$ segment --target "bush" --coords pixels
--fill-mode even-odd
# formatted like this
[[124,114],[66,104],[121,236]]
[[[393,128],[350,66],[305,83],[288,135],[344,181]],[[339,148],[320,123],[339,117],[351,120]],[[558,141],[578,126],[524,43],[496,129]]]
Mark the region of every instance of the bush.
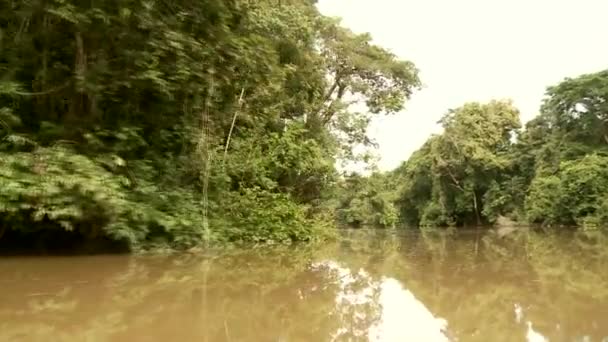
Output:
[[246,188],[239,193],[233,192],[227,193],[223,200],[224,206],[220,211],[220,215],[216,215],[223,221],[215,220],[214,226],[218,228],[218,232],[222,239],[232,242],[279,243],[288,243],[302,241],[309,241],[322,235],[321,232],[325,229],[316,220],[307,218],[305,207],[297,204],[287,194],[274,193],[258,188]]
[[606,222],[608,185],[608,157],[592,154],[577,160],[562,162],[560,166],[560,171],[555,175],[538,175],[532,182],[525,204],[526,216],[530,222],[548,225],[554,224],[569,225],[598,225]]
[[581,220],[595,216],[602,205],[608,193],[608,157],[591,154],[579,160],[565,162],[561,164],[562,171],[560,176],[562,183],[562,201],[564,211],[571,217],[569,218],[577,223]]
[[525,213],[528,221],[532,223],[538,223],[546,225],[561,223],[565,220],[564,214],[561,210],[561,201],[562,197],[561,188],[561,180],[556,176],[548,176],[546,177],[537,177],[531,183],[528,195],[525,200]]
[[[82,235],[89,239],[110,238],[116,241],[124,241],[133,249],[141,248],[145,244],[161,243],[184,247],[200,242],[201,218],[195,209],[193,197],[186,192],[164,192],[143,182],[138,189],[132,189],[132,181],[127,177],[110,171],[105,163],[76,153],[63,147],[37,148],[33,153],[0,153],[0,212],[4,227],[23,233],[41,233],[45,230],[60,229]],[[124,162],[118,157],[107,158],[120,165]]]
[[201,194],[194,188],[169,186],[163,187],[145,161],[136,161],[128,164],[116,155],[106,154],[91,158],[65,146],[37,147],[31,152],[0,153],[0,239],[3,230],[30,235],[32,244],[58,238],[52,234],[70,232],[86,240],[107,239],[127,244],[131,250],[152,249],[184,249],[210,242],[288,243],[313,240],[324,236],[324,230],[330,230],[315,217],[308,215],[308,207],[297,202],[291,195],[257,187],[244,187],[235,191],[224,189],[210,198],[208,215],[212,223],[206,231]]

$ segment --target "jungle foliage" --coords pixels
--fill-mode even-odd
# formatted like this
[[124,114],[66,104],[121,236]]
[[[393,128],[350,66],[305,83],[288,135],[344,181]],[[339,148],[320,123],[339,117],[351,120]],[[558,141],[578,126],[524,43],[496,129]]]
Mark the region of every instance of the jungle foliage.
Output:
[[508,100],[464,104],[447,112],[440,121],[444,132],[433,136],[400,167],[390,172],[342,175],[335,165],[367,157],[354,152],[356,146],[374,146],[366,131],[374,115],[398,113],[421,84],[415,65],[372,43],[370,34],[356,34],[341,26],[339,20],[321,15],[312,0],[258,0],[140,1],[0,0],[0,246],[86,246],[100,241],[132,250],[154,248],[188,248],[213,243],[287,243],[323,239],[335,225],[352,227],[443,226],[489,225],[504,217],[518,222],[557,226],[602,226],[608,223],[608,70],[567,79],[549,88],[539,115],[522,127],[517,108]]
[[[227,0],[169,1],[157,0],[99,1],[42,0],[22,1],[0,0],[0,244],[47,242],[60,239],[87,241],[103,238],[124,243],[131,249],[155,247],[186,248],[212,242],[284,243],[315,240],[327,234],[327,223],[333,224],[334,213],[326,200],[339,179],[335,161],[357,158],[352,152],[353,145],[371,143],[365,131],[372,114],[398,112],[420,84],[416,66],[371,43],[370,35],[354,33],[340,26],[338,20],[320,15],[312,0]],[[355,100],[369,108],[366,114],[348,110]]]
[[399,208],[402,223],[409,226],[461,226],[494,224],[501,216],[520,223],[530,223],[551,226],[604,226],[608,224],[608,70],[567,79],[556,85],[548,88],[540,114],[521,128],[518,111],[510,101],[492,101],[488,103],[468,103],[447,113],[440,122],[444,128],[443,133],[432,137],[399,168],[386,176],[400,178],[396,203]]

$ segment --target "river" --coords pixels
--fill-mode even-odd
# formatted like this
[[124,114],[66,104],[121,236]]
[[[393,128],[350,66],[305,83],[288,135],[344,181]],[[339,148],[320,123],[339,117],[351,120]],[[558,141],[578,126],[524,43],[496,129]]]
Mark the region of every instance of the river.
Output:
[[493,231],[433,231],[414,233],[377,230],[345,231],[337,241],[317,245],[229,250],[174,256],[4,257],[0,259],[0,341],[277,341],[593,341],[608,341],[608,236],[599,232],[540,233],[523,229],[503,236]]

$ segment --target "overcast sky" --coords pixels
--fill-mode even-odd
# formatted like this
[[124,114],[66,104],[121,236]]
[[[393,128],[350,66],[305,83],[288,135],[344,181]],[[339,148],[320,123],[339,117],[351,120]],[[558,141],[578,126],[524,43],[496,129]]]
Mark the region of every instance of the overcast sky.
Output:
[[425,88],[415,94],[402,113],[377,119],[370,129],[370,134],[379,142],[380,168],[386,170],[394,168],[421,146],[431,133],[440,131],[435,122],[449,109],[457,107],[467,101],[485,101],[491,99],[511,98],[521,111],[524,122],[537,114],[546,87],[565,78],[608,68],[608,0],[319,0],[319,8],[325,15],[341,17],[344,25],[356,32],[370,32],[376,43],[387,48],[402,58],[413,61],[419,67]]

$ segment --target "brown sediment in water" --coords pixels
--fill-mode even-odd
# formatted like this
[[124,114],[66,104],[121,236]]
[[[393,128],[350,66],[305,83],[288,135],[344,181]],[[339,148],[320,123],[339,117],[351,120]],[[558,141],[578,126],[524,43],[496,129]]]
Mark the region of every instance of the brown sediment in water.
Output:
[[596,341],[608,336],[608,325],[604,324],[608,313],[608,237],[599,232],[551,234],[517,230],[501,237],[489,229],[476,232],[432,231],[417,233],[366,231],[344,231],[341,240],[323,245],[223,251],[203,255],[141,256],[118,255],[67,257],[0,257],[0,341],[80,341],[90,339],[97,341],[329,341],[360,340],[383,341],[407,340],[442,341],[525,341],[530,331],[551,340],[573,340],[587,336]]

